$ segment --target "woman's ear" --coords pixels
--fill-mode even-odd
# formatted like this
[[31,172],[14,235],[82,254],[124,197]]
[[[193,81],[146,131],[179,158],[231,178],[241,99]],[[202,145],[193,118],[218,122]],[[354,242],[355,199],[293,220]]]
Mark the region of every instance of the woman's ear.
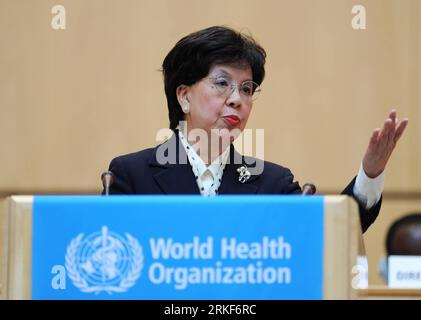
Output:
[[180,105],[182,109],[185,114],[189,113],[190,107],[188,96],[189,87],[185,85],[181,85],[177,87],[176,92],[177,98]]

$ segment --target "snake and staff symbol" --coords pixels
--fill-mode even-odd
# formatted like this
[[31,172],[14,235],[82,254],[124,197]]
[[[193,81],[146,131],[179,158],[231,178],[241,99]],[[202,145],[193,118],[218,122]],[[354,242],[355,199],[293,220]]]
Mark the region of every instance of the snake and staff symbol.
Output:
[[84,235],[80,234],[72,240],[67,249],[65,260],[67,272],[74,285],[84,292],[98,292],[105,291],[109,293],[116,292],[123,292],[133,285],[140,275],[141,270],[143,266],[143,258],[142,249],[138,241],[134,237],[127,233],[125,238],[113,232],[109,231],[107,226],[102,226],[101,231],[89,235],[83,240]]

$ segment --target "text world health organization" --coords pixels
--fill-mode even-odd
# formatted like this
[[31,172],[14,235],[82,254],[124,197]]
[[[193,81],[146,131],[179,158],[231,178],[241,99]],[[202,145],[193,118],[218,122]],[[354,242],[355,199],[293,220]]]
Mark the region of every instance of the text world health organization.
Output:
[[[148,276],[150,281],[154,284],[173,284],[175,289],[181,290],[186,289],[189,285],[214,284],[290,284],[292,279],[291,268],[284,266],[279,266],[279,261],[291,260],[292,254],[292,248],[290,243],[286,242],[282,236],[270,238],[266,236],[257,242],[242,242],[234,237],[224,237],[217,241],[212,237],[208,237],[202,242],[199,237],[193,237],[192,241],[186,242],[178,242],[170,238],[153,238],[149,240],[151,255],[155,261],[149,265]],[[176,262],[184,261],[181,266]],[[186,265],[186,261],[190,260],[191,264]]]

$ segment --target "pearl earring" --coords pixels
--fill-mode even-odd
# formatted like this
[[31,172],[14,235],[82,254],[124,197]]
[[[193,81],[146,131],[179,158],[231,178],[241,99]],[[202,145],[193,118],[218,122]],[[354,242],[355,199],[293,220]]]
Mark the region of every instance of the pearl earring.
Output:
[[190,106],[187,102],[186,104],[182,106],[182,109],[185,114],[189,113],[190,107]]

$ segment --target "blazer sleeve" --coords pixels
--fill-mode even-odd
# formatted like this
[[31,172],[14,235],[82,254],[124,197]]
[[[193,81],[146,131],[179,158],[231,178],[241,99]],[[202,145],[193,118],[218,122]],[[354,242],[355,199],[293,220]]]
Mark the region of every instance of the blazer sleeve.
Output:
[[285,194],[301,194],[302,190],[298,182],[294,181],[294,177],[292,173],[289,169],[284,168],[285,172],[283,176],[279,181],[279,185],[278,190],[282,190],[278,193]]
[[[358,205],[360,221],[363,233],[368,229],[371,224],[375,221],[380,211],[381,206],[382,202],[382,196],[380,199],[374,206],[369,209],[367,209],[362,205],[356,197],[353,192],[354,184],[355,186],[356,176],[352,180],[342,192],[341,194],[348,195],[354,198]],[[300,194],[302,191],[300,186],[298,182],[294,181],[294,177],[290,170],[286,169],[284,174],[279,181],[278,191],[279,189],[281,194]]]
[[[124,166],[124,163],[120,157],[117,157],[110,162],[109,169],[113,174],[113,181],[110,187],[109,194],[134,194],[134,189],[131,183]],[[105,195],[105,189],[103,189],[102,194]]]
[[353,178],[353,179],[348,185],[342,192],[342,194],[348,195],[354,198],[358,205],[359,211],[360,220],[362,228],[363,233],[368,229],[371,224],[375,221],[380,211],[381,206],[382,202],[382,196],[380,199],[374,206],[369,209],[367,209],[362,205],[361,205],[359,201],[355,196],[353,192],[354,184],[355,186],[356,177]]

